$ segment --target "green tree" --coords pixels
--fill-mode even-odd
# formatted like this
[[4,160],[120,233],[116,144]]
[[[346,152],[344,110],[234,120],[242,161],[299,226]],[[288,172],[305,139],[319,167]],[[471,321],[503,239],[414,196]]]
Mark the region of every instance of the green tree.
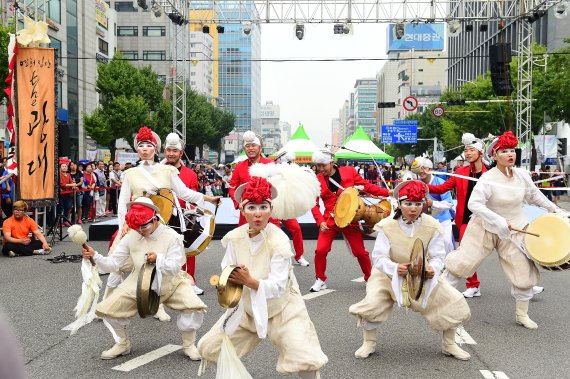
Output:
[[8,99],[6,94],[4,90],[7,86],[5,80],[8,76],[9,72],[8,67],[8,55],[9,33],[14,33],[13,27],[7,26],[0,24],[0,104],[6,104]]
[[154,121],[164,129],[164,125],[156,115],[164,116],[164,102],[161,97],[165,87],[158,80],[157,74],[149,67],[137,68],[121,57],[119,52],[108,64],[98,64],[98,74],[96,87],[101,97],[101,105],[90,115],[83,115],[86,132],[99,144],[110,147],[112,157],[116,149],[115,143],[117,139],[123,138],[130,144],[138,129],[145,124],[150,124]]
[[[533,73],[533,96],[537,101],[533,102],[534,107],[533,112],[537,118],[542,117],[544,112],[553,120],[570,120],[570,89],[570,47],[568,46],[558,50],[553,54],[548,55],[546,71],[543,67],[537,67]],[[566,38],[565,43],[570,45],[570,38]]]
[[206,142],[208,146],[218,152],[218,163],[220,162],[222,145],[222,138],[226,136],[234,129],[235,125],[235,115],[228,111],[217,108],[211,105],[211,109],[212,129],[208,137]]

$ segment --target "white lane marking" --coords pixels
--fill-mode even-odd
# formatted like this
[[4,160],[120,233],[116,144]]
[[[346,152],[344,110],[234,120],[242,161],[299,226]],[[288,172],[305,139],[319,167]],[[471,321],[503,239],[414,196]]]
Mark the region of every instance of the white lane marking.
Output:
[[360,283],[364,282],[364,277],[360,277],[352,280],[350,281]]
[[312,292],[302,296],[303,298],[303,299],[307,300],[311,299],[328,294],[333,292],[336,290],[329,289],[325,289],[317,292]]
[[178,350],[182,349],[182,346],[169,344],[140,356],[112,368],[114,370],[125,372],[128,372],[132,370],[162,357]]
[[477,344],[475,340],[467,333],[463,326],[461,326],[456,329],[455,340],[455,342],[461,345],[462,344],[476,345]]
[[504,372],[500,371],[494,371],[484,370],[480,370],[480,372],[485,379],[509,379],[509,378]]

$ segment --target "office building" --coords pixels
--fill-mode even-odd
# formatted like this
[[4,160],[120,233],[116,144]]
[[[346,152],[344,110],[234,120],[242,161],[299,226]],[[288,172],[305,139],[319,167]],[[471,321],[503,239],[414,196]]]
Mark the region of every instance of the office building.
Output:
[[262,104],[260,114],[261,124],[261,129],[260,134],[263,141],[263,153],[267,155],[277,151],[281,146],[280,114],[280,106],[270,101],[268,101],[263,105]]
[[281,131],[281,146],[284,146],[291,138],[292,130],[291,132],[291,127],[290,123],[282,121],[279,122],[279,123]]
[[370,138],[374,140],[379,138],[378,131],[376,125],[375,112],[377,100],[377,79],[373,78],[369,78],[356,80],[354,87],[354,122],[356,127],[361,126]]

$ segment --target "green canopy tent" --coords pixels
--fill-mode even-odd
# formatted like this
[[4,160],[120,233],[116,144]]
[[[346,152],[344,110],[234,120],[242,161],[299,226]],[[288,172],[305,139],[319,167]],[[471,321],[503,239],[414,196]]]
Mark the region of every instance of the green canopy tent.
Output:
[[339,159],[354,160],[371,160],[394,163],[394,158],[383,151],[373,143],[361,126],[359,126],[355,132],[346,140],[341,148],[335,153],[335,158]]
[[277,152],[270,155],[270,158],[274,159],[280,154],[284,151],[290,152],[294,152],[296,157],[295,163],[310,163],[312,159],[312,154],[319,149],[310,139],[305,130],[303,125],[301,123],[289,141]]

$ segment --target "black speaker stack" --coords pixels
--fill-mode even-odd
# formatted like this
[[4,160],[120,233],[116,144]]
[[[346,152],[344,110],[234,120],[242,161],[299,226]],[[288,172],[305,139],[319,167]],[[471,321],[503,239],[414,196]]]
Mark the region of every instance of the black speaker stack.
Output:
[[510,96],[514,88],[510,76],[510,67],[509,65],[512,59],[511,54],[511,43],[497,43],[489,47],[490,69],[493,90],[496,96]]

